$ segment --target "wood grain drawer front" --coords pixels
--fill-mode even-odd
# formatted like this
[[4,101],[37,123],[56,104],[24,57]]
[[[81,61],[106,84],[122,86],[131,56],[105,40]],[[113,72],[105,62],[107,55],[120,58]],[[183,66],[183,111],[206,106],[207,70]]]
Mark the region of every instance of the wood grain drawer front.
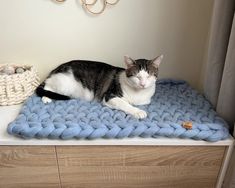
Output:
[[119,188],[123,187],[144,188],[156,188],[158,187],[163,188],[168,187],[189,188],[214,188],[223,158],[226,147],[201,147],[197,146],[193,147],[178,146],[180,147],[139,146],[61,146],[56,147],[61,178],[61,183],[63,188],[71,187],[86,188]]
[[51,146],[50,147],[40,146],[0,146],[0,188],[23,188],[38,187],[52,188],[56,188],[60,187],[60,183],[56,158],[55,147]]

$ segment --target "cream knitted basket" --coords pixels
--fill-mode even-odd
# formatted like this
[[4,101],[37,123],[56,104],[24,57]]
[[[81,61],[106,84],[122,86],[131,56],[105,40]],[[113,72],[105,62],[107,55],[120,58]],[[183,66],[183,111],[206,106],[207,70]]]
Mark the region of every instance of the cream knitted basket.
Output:
[[[16,68],[21,67],[25,69],[26,70],[22,73],[17,73],[10,75],[0,75],[0,105],[12,105],[22,103],[28,96],[32,95],[34,91],[39,84],[39,78],[36,71],[32,66],[24,65],[10,65]],[[7,65],[5,64],[1,65],[0,66],[0,70],[5,66]]]

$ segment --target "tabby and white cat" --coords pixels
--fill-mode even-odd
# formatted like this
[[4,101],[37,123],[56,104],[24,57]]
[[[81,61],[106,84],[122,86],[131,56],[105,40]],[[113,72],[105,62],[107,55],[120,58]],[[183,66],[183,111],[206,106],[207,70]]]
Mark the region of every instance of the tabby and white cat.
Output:
[[164,55],[161,55],[152,60],[141,59],[135,60],[125,55],[125,59],[126,69],[112,66],[101,62],[80,60],[75,60],[61,65],[52,71],[44,82],[37,88],[36,93],[41,96],[44,103],[48,103],[52,101],[51,99],[62,100],[66,100],[72,98],[78,98],[90,101],[95,99],[101,102],[105,105],[111,108],[121,110],[128,114],[130,114],[137,118],[141,119],[147,117],[147,113],[132,105],[142,105],[149,104],[155,91],[155,85],[158,75],[158,69]]

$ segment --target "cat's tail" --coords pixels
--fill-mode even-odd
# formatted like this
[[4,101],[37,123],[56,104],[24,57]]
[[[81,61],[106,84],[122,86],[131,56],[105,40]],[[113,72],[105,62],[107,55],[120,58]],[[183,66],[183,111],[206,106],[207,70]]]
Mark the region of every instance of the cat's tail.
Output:
[[47,90],[44,89],[45,83],[43,83],[39,85],[36,89],[36,94],[41,97],[45,96],[46,97],[51,98],[49,99],[60,100],[69,100],[70,98],[70,97],[63,95]]

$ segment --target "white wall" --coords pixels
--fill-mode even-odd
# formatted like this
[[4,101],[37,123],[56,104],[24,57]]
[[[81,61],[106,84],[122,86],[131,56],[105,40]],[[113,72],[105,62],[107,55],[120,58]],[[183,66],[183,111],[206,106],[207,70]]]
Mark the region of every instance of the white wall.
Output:
[[61,63],[74,59],[87,59],[104,61],[114,65],[123,66],[123,55],[128,54],[134,58],[152,58],[161,53],[165,56],[160,72],[160,77],[167,77],[184,79],[188,81],[195,87],[199,88],[203,56],[209,25],[213,0],[122,0],[115,6],[106,10],[101,16],[89,16],[82,10],[79,0],[67,0],[67,2],[61,4],[57,4],[50,0],[0,0],[0,63],[10,62],[15,63],[33,64],[38,70],[41,78],[45,78],[50,70]]

